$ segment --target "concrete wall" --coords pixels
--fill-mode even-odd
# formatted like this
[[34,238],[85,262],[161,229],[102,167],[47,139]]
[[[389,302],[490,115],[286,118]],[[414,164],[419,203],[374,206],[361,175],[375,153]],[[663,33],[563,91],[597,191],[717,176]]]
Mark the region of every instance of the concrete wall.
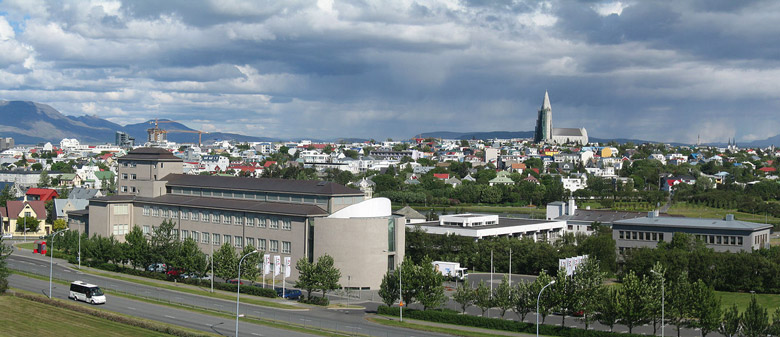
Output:
[[[348,284],[352,287],[367,287],[371,289],[378,289],[381,283],[382,278],[388,269],[388,257],[393,256],[394,269],[404,257],[405,237],[405,218],[378,217],[374,218],[354,218],[348,219],[326,218],[315,218],[314,223],[314,260],[327,253],[334,258],[335,266],[340,269],[342,277],[339,283],[346,288],[348,282],[347,277],[352,276]],[[395,252],[388,252],[388,222],[391,218],[395,220]]]
[[[183,163],[179,161],[168,161],[158,162],[120,159],[118,167],[118,181],[117,186],[118,190],[118,194],[133,194],[144,197],[154,197],[159,196],[165,193],[165,181],[159,181],[168,174],[175,173],[181,174],[184,171],[182,167]],[[122,192],[123,186],[127,186],[127,192]],[[132,187],[136,187],[136,192],[132,193]],[[136,179],[132,179],[134,173]],[[123,178],[126,173],[127,178]],[[135,167],[131,166],[135,163]]]

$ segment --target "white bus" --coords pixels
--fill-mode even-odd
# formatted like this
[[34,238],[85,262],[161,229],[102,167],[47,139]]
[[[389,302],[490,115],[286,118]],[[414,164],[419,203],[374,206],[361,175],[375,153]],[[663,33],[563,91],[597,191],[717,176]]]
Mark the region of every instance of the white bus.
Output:
[[93,304],[101,304],[106,303],[106,297],[103,292],[98,286],[86,283],[82,281],[75,281],[70,284],[69,299],[79,300]]

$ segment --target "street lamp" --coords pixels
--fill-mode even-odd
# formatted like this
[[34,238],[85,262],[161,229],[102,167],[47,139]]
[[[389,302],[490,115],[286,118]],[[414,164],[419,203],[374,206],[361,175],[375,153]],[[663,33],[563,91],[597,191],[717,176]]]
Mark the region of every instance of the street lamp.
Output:
[[544,289],[551,285],[555,284],[555,280],[551,280],[550,282],[541,289],[537,299],[536,322],[536,336],[538,337],[539,335],[539,315],[540,317],[539,308],[539,304],[542,292],[544,291]]
[[62,229],[52,234],[51,238],[52,242],[51,241],[50,258],[50,272],[49,287],[49,291],[48,295],[50,299],[52,296],[52,283],[53,267],[53,263],[54,241],[54,237],[66,231],[66,229]]
[[[240,259],[238,267],[237,291],[236,310],[236,319],[235,336],[238,337],[239,332],[239,313],[240,293],[240,287],[241,281],[240,283],[241,269],[241,264],[246,257],[252,254],[260,252],[257,250],[252,251],[246,254]],[[213,280],[213,276],[212,274],[212,278]]]
[[664,337],[665,335],[665,316],[664,318],[665,310],[665,291],[664,287],[665,281],[664,275],[654,270],[650,270],[651,272],[661,276],[662,282],[662,314],[661,321],[662,335],[660,336]]
[[210,262],[211,266],[211,293],[215,292],[214,291],[214,261],[213,254],[214,256],[213,247],[213,240],[211,237],[209,240],[211,248]]

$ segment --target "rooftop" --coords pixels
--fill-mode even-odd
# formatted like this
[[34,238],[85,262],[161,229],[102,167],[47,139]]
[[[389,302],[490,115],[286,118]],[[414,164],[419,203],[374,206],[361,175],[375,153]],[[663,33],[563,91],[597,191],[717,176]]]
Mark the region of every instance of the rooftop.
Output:
[[699,218],[665,217],[642,217],[638,218],[617,221],[614,223],[619,225],[656,226],[682,227],[686,228],[709,229],[742,230],[748,230],[752,231],[772,228],[773,226],[769,224],[765,224],[736,220],[707,219]]
[[295,193],[313,195],[323,195],[327,196],[336,195],[363,195],[362,191],[350,188],[333,182],[310,180],[297,180],[262,178],[209,176],[199,175],[169,174],[161,180],[167,180],[167,186],[174,186],[204,188],[225,189],[248,191]]
[[182,161],[182,159],[173,155],[170,151],[160,148],[138,148],[132,150],[125,155],[119,158],[119,160],[145,160],[168,161]]

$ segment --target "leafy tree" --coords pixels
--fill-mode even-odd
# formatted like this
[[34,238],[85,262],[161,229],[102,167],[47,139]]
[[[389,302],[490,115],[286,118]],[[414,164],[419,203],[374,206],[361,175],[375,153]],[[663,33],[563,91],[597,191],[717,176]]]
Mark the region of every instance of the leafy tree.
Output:
[[38,232],[40,222],[37,218],[30,216],[24,217],[17,218],[17,225],[16,232],[24,232],[26,227],[26,232]]
[[446,303],[447,299],[444,293],[444,288],[442,284],[443,280],[442,274],[434,270],[431,259],[424,259],[415,269],[416,274],[412,285],[418,290],[416,297],[419,302],[423,305],[424,310],[432,308],[437,308]]
[[599,304],[597,299],[603,296],[604,290],[603,282],[605,273],[601,272],[598,260],[589,258],[585,262],[578,267],[577,272],[573,277],[573,281],[576,303],[574,310],[580,310],[584,313],[582,315],[586,331],[588,328],[593,315],[599,310]]
[[67,228],[67,222],[63,219],[55,219],[53,223],[53,231],[56,231],[54,232]]
[[170,219],[166,219],[157,227],[153,229],[150,239],[150,249],[152,253],[152,257],[158,262],[162,262],[170,265],[174,260],[179,251],[180,243],[175,227],[177,225]]
[[687,272],[681,272],[678,276],[667,288],[666,297],[668,305],[666,307],[666,317],[677,327],[678,337],[683,324],[690,313],[691,288],[688,280],[688,276]]
[[[241,267],[241,271],[242,277],[253,282],[255,282],[258,277],[260,273],[259,267],[262,261],[263,253],[255,253],[245,257],[244,262]],[[243,249],[241,253],[241,257],[254,251],[255,251],[255,247],[251,245],[246,245]]]
[[562,313],[561,318],[561,327],[563,327],[565,323],[565,316],[575,310],[575,305],[579,302],[574,291],[574,286],[573,281],[568,277],[565,269],[559,268],[555,279],[556,281],[550,290],[550,294],[553,301],[554,307],[557,311]]
[[742,327],[742,334],[747,337],[754,337],[765,336],[769,327],[767,310],[757,303],[756,295],[753,295],[749,304],[745,311],[743,312],[741,317]]
[[13,247],[5,244],[2,238],[0,238],[0,294],[4,293],[8,288],[8,283],[7,278],[10,274],[10,270],[7,268],[6,259],[13,251]]
[[737,305],[733,304],[730,308],[725,311],[718,331],[722,334],[728,337],[735,337],[740,330],[741,324],[741,319]]
[[44,188],[52,186],[51,185],[51,177],[49,176],[47,171],[41,171],[40,175],[39,176],[39,181],[37,186],[40,188]]
[[50,201],[46,201],[44,205],[45,207],[47,218],[46,216],[46,221],[48,221],[48,223],[53,223],[56,218],[56,213],[54,209],[54,200],[48,200]]
[[12,199],[13,201],[14,197],[11,192],[10,188],[10,184],[5,186],[0,194],[0,207],[6,207],[7,205],[7,201]]
[[43,170],[43,165],[39,163],[35,163],[31,165],[31,169],[34,171],[39,171]]
[[238,263],[238,257],[234,248],[228,243],[224,243],[214,254],[213,258],[214,268],[214,272],[216,276],[226,280],[237,278],[238,270],[237,271]]
[[532,307],[534,306],[536,298],[530,283],[524,280],[523,280],[515,284],[513,291],[512,301],[514,306],[513,310],[520,317],[521,321],[525,320],[526,315],[536,308]]
[[482,279],[474,291],[474,303],[477,307],[481,309],[483,317],[486,311],[493,306],[493,301],[491,297],[491,293],[490,290],[485,283]]
[[125,239],[128,244],[127,250],[127,255],[130,262],[134,268],[143,267],[150,263],[150,252],[149,243],[143,233],[142,229],[135,224],[132,229],[125,235]]
[[474,303],[474,290],[469,286],[467,282],[462,282],[453,295],[453,299],[460,305],[463,314],[465,314],[466,309]]
[[305,290],[307,293],[307,299],[311,299],[311,295],[312,291],[316,289],[316,274],[315,265],[309,261],[305,258],[300,258],[296,263],[296,268],[299,273],[298,279],[295,284],[295,287]]
[[663,312],[662,296],[659,296],[662,292],[665,280],[665,268],[658,262],[652,267],[652,272],[645,277],[646,290],[644,300],[646,304],[648,314],[653,326],[653,335],[657,334],[657,329],[661,320]]
[[693,320],[691,325],[696,328],[700,329],[702,337],[704,337],[709,333],[717,330],[721,322],[722,309],[721,308],[721,301],[716,296],[713,288],[707,285],[700,279],[692,285],[691,294],[692,294],[691,305],[691,316]]
[[495,288],[493,296],[494,306],[499,307],[501,314],[502,319],[507,311],[513,307],[512,293],[512,288],[509,284],[509,280],[507,276],[504,276],[501,283]]
[[780,308],[776,308],[774,313],[773,314],[772,322],[768,330],[768,333],[773,336],[780,336]]
[[621,300],[623,297],[621,288],[615,287],[609,287],[598,300],[598,311],[595,316],[598,322],[609,327],[612,333],[615,324],[619,321],[621,313],[620,311],[621,305]]
[[388,271],[384,276],[378,293],[384,304],[389,307],[393,305],[399,298],[399,287],[398,280],[397,271]]
[[205,254],[199,248],[197,242],[191,238],[186,238],[182,243],[174,263],[175,266],[184,270],[201,276],[205,274],[208,266],[208,262]]
[[334,260],[330,255],[326,254],[319,257],[315,267],[315,272],[316,288],[323,292],[323,299],[328,291],[340,288],[338,281],[341,277],[341,273],[338,268],[334,267]]
[[539,310],[538,310],[537,314],[541,315],[542,319],[542,323],[544,323],[551,310],[554,306],[554,302],[555,298],[551,293],[549,289],[541,295],[540,299],[538,295],[541,291],[543,287],[550,283],[553,279],[551,276],[542,271],[533,284],[534,291],[536,298],[534,298],[534,304],[538,306]]
[[619,304],[619,322],[628,327],[630,333],[632,333],[634,327],[641,325],[648,321],[647,316],[647,309],[644,301],[646,288],[644,282],[631,270],[629,274],[624,277],[622,287],[621,298]]

